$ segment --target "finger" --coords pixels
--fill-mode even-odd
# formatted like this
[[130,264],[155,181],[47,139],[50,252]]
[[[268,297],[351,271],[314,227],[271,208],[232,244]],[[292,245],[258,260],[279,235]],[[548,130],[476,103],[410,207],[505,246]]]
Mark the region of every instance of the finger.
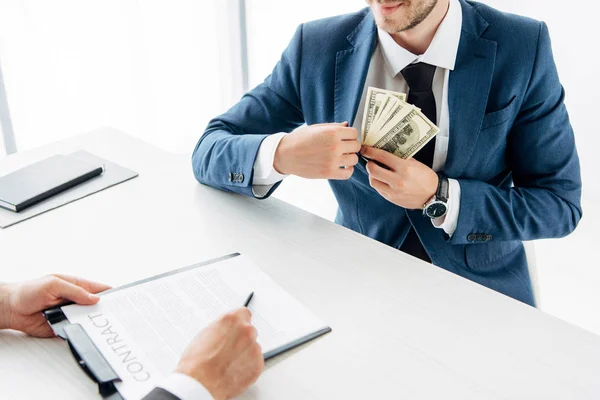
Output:
[[242,307],[235,310],[234,310],[232,314],[236,317],[237,317],[242,321],[248,323],[250,322],[252,317],[252,313],[249,308],[245,307]]
[[90,293],[81,287],[64,280],[57,277],[54,277],[49,283],[49,291],[51,295],[57,299],[69,300],[82,305],[89,305],[96,304],[100,298],[94,294]]
[[253,384],[257,380],[264,369],[264,357],[262,353],[262,350],[259,345],[255,344],[255,345],[245,347],[239,352],[240,356],[238,360],[239,364],[244,366],[243,370],[244,374],[239,378],[243,379],[243,386],[247,387]]
[[350,153],[352,154],[345,154],[341,156],[341,158],[340,162],[341,162],[340,166],[348,167],[349,166],[353,166],[357,164],[358,162],[358,156],[354,153]]
[[400,162],[405,161],[400,158],[386,151],[368,146],[362,146],[360,153],[364,156],[371,159],[378,161],[383,164],[389,167],[393,170],[397,170]]
[[98,293],[107,290],[111,289],[111,286],[101,283],[91,281],[77,277],[68,275],[58,274],[52,274],[56,277],[63,280],[80,287],[91,293]]
[[391,186],[394,181],[398,178],[396,177],[395,173],[380,166],[376,163],[371,161],[368,162],[366,167],[370,177],[372,177]]
[[256,342],[250,349],[250,356],[254,361],[254,367],[253,371],[254,373],[254,377],[253,381],[256,381],[259,375],[263,372],[264,368],[264,358],[261,346]]
[[30,316],[28,317],[27,328],[25,329],[26,333],[33,337],[44,338],[50,338],[56,336],[43,314],[39,313],[40,314]]
[[319,127],[331,126],[332,125],[344,127],[344,126],[348,126],[348,122],[346,121],[347,122],[335,123],[322,123],[310,125],[310,126]]
[[257,337],[257,331],[255,327],[248,323],[244,323],[236,327],[231,336],[233,340],[231,343],[233,352],[235,354],[240,354],[246,349],[256,343]]
[[340,148],[343,153],[346,154],[358,153],[359,152],[361,148],[361,143],[356,140],[344,140],[346,141],[342,141]]
[[351,177],[354,172],[354,167],[352,166],[346,166],[345,168],[341,168],[337,169],[336,170],[333,175],[330,179],[337,180],[347,180]]
[[337,133],[337,137],[341,139],[342,140],[352,140],[356,141],[358,138],[358,131],[355,129],[350,127],[347,127],[343,128],[338,128]]
[[385,183],[376,179],[371,177],[369,180],[371,187],[372,187],[383,196],[388,199],[391,188]]

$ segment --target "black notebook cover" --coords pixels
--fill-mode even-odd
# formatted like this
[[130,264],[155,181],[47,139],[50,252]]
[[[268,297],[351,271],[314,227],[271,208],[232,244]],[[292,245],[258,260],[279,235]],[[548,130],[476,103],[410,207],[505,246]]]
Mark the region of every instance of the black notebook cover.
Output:
[[4,176],[0,177],[0,207],[13,211],[18,212],[99,175],[104,171],[102,166],[89,163],[67,155],[55,155]]

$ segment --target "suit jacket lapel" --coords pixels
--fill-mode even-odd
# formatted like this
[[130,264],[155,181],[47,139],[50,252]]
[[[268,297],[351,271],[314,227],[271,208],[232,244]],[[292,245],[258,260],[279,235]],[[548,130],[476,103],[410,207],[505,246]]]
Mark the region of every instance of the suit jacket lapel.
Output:
[[487,103],[494,69],[497,43],[480,37],[489,25],[472,5],[460,0],[463,11],[463,24],[455,68],[450,74],[449,81],[448,102],[450,118],[450,131],[448,155],[444,171],[450,177],[460,177],[467,165],[477,142]]
[[336,56],[335,75],[334,102],[334,114],[335,122],[342,122],[347,121],[352,127],[361,98],[362,92],[366,78],[371,57],[374,51],[377,42],[376,27],[372,13],[368,11],[365,17],[357,27],[347,38],[352,47],[338,52]]

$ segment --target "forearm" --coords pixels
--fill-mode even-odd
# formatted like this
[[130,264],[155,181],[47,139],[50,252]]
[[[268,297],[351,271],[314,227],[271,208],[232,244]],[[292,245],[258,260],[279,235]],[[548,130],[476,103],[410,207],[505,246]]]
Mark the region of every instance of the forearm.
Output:
[[260,144],[268,135],[236,135],[221,129],[212,129],[207,131],[200,140],[192,156],[193,171],[197,180],[201,183],[224,190],[235,192],[249,196],[253,196],[252,188],[253,168]]
[[10,286],[4,283],[0,283],[0,329],[9,329],[10,327],[11,312],[10,301]]
[[[254,164],[262,141],[271,134],[282,132],[291,132],[305,122],[299,94],[299,89],[302,28],[300,27],[271,74],[264,82],[243,96],[241,100],[225,113],[211,121],[195,148],[192,159],[194,173],[197,180],[202,183],[225,190],[254,197],[253,184]],[[275,184],[268,194],[274,190]]]
[[[459,180],[461,191],[461,208],[456,231],[451,239],[454,244],[469,244],[474,242],[472,234],[486,235],[488,241],[534,240],[539,239],[564,237],[574,230],[582,216],[582,212],[579,201],[580,195],[580,188],[567,188],[563,190],[538,187],[524,187],[498,188],[484,182],[469,180]],[[561,193],[560,197],[556,192]]]
[[[195,149],[192,157],[193,171],[196,178],[201,183],[224,190],[234,192],[252,197],[256,197],[253,190],[254,168],[259,150],[264,140],[275,132],[290,132],[302,123],[302,116],[298,114],[296,108],[274,93],[266,84],[262,84],[246,95],[240,102],[227,112],[210,122],[206,131],[200,139]],[[265,197],[273,191],[277,185],[274,185],[268,192]]]

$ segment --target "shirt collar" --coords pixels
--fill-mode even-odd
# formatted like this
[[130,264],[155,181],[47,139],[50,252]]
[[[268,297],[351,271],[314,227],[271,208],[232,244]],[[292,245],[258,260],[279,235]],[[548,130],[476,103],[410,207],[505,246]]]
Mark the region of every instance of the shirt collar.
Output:
[[385,62],[390,74],[394,77],[404,68],[414,62],[422,62],[446,69],[453,70],[455,65],[462,27],[462,9],[458,0],[450,0],[447,15],[439,26],[429,47],[424,54],[420,56],[416,55],[397,44],[390,34],[378,28],[378,36]]

